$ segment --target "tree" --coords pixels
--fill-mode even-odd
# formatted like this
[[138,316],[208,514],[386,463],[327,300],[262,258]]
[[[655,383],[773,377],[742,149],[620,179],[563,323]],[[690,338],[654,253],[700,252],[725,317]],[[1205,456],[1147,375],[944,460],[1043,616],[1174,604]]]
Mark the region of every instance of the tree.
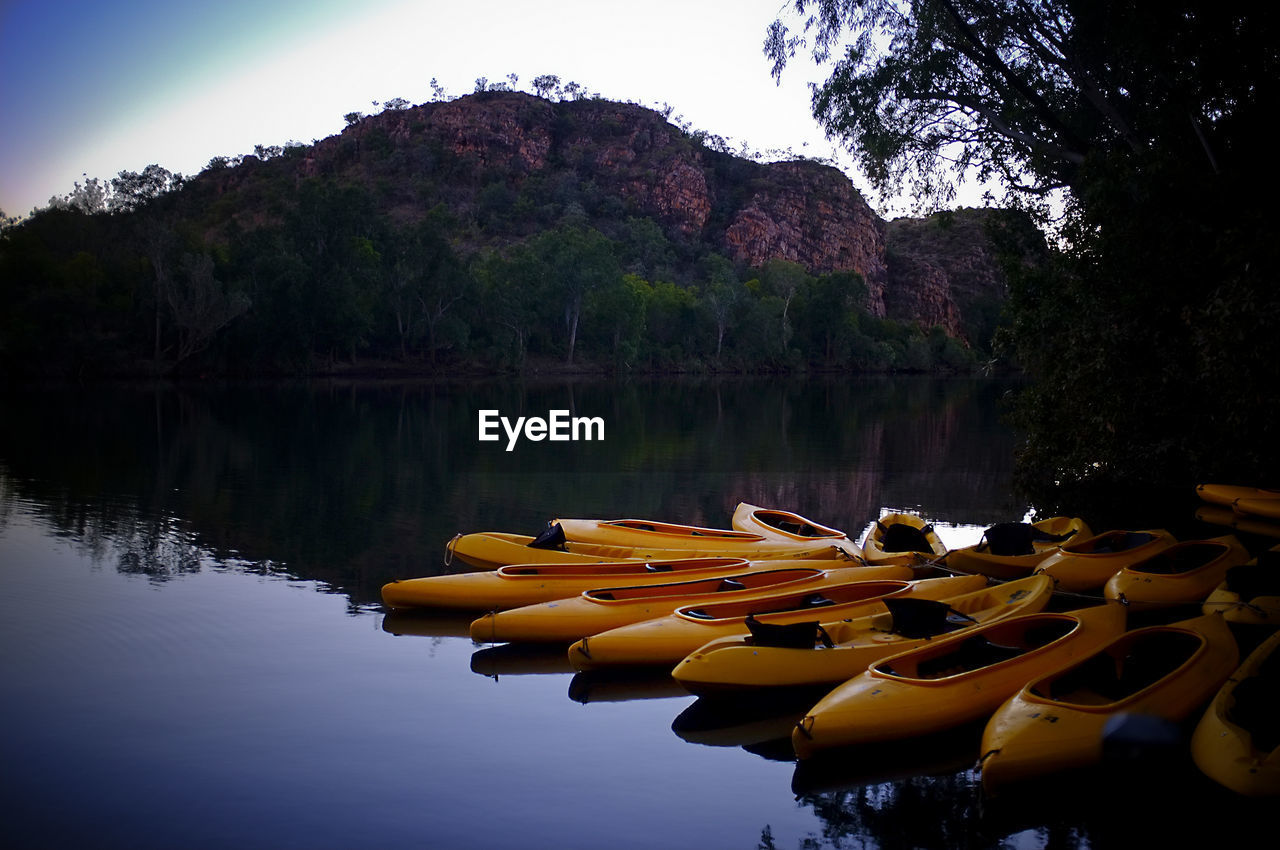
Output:
[[181,174],[174,173],[156,164],[150,164],[140,172],[121,171],[118,176],[110,181],[111,194],[106,205],[113,212],[128,212],[139,208],[166,193],[182,186],[183,178]]
[[725,336],[731,322],[734,309],[743,296],[743,287],[730,262],[720,255],[710,254],[702,262],[702,271],[706,282],[703,289],[702,300],[711,316],[716,329],[716,344],[715,357],[717,361],[721,358]]
[[533,239],[532,246],[542,266],[543,280],[547,282],[550,291],[563,307],[563,316],[566,335],[566,363],[573,364],[584,299],[588,293],[609,286],[621,278],[622,273],[615,255],[613,242],[595,229],[577,224],[569,224],[543,234]]
[[166,294],[178,334],[178,343],[175,362],[180,362],[207,347],[219,330],[248,310],[250,305],[248,297],[241,292],[228,292],[214,274],[214,261],[207,253],[195,254],[184,254],[181,263],[183,273],[175,284],[167,289]]
[[[797,0],[795,7],[808,18],[800,33],[775,20],[764,46],[778,74],[803,45],[832,66],[829,78],[814,91],[813,112],[829,132],[844,140],[876,188],[887,193],[909,188],[924,203],[946,202],[960,174],[994,179],[1005,187],[1007,200],[1037,211],[1046,223],[1046,197],[1062,199],[1053,260],[1039,271],[1014,264],[1005,347],[1036,379],[1016,408],[1030,439],[1021,464],[1024,479],[1052,490],[1040,503],[1049,506],[1073,482],[1092,492],[1121,492],[1114,484],[1178,484],[1211,475],[1256,481],[1280,478],[1280,459],[1271,451],[1280,417],[1280,397],[1269,377],[1280,357],[1277,335],[1265,329],[1280,320],[1280,300],[1269,276],[1280,258],[1274,240],[1264,237],[1271,193],[1257,191],[1259,176],[1272,173],[1268,127],[1280,97],[1280,14],[1269,7],[1131,0],[922,0],[908,4],[883,0]],[[1063,415],[1063,398],[1071,398],[1075,415]],[[1216,415],[1203,415],[1208,399]]]

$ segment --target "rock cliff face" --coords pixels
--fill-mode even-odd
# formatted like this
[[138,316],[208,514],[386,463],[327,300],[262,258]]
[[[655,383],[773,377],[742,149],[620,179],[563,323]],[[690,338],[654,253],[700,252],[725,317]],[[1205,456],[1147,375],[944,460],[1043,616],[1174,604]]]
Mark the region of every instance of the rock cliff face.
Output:
[[[477,205],[481,187],[498,185],[516,194],[530,181],[556,185],[590,186],[600,196],[614,199],[616,217],[636,216],[654,219],[674,241],[709,243],[742,267],[757,267],[774,258],[794,261],[814,273],[856,271],[867,285],[866,309],[873,315],[944,328],[952,336],[965,337],[965,306],[976,300],[1003,297],[1003,283],[983,228],[981,211],[957,212],[940,224],[940,219],[884,221],[877,216],[843,172],[809,160],[761,164],[708,148],[652,110],[635,105],[593,100],[555,103],[520,92],[489,92],[366,117],[340,134],[320,142],[304,161],[303,173],[315,175],[357,167],[372,149],[404,161],[397,203],[402,210],[428,209],[437,204],[443,183],[454,205]],[[503,233],[486,233],[490,241],[503,241]]]
[[881,222],[845,175],[836,169],[809,162],[796,161],[765,166],[760,187],[736,213],[722,237],[732,259],[755,268],[776,257],[795,262],[814,272],[857,271],[863,276],[869,290],[867,309],[875,316],[885,316],[884,292],[887,281],[884,234]]

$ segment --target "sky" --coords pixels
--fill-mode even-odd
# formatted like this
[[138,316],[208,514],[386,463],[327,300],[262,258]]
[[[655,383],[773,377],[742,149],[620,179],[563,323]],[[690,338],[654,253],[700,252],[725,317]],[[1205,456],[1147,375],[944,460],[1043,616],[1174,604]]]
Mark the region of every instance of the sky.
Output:
[[[345,113],[380,111],[372,104],[400,97],[416,104],[431,100],[433,77],[451,97],[471,92],[478,77],[500,82],[514,72],[525,91],[540,73],[573,80],[608,98],[657,107],[667,104],[694,127],[761,151],[789,148],[798,154],[831,158],[838,151],[811,116],[809,82],[823,78],[808,57],[797,57],[776,85],[762,49],[766,26],[788,5],[784,0],[562,0],[543,4],[510,0],[417,0],[226,0],[177,3],[167,0],[0,0],[0,211],[23,216],[89,177],[105,179],[155,163],[188,176],[200,172],[212,157],[250,153],[255,146],[314,141],[342,131]],[[844,156],[840,164],[883,216],[893,204],[874,198]]]

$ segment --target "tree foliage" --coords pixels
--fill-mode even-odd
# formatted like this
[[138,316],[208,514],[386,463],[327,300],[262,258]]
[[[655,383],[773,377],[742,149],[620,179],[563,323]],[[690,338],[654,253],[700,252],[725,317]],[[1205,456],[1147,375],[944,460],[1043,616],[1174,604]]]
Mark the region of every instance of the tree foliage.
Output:
[[1280,352],[1273,329],[1280,315],[1274,281],[1278,249],[1265,228],[1272,199],[1258,187],[1272,171],[1268,144],[1280,77],[1280,16],[1272,7],[1186,2],[1012,0],[797,0],[800,24],[773,23],[764,45],[777,73],[803,48],[832,65],[829,78],[815,90],[812,108],[824,127],[847,143],[878,189],[893,191],[906,186],[933,203],[949,198],[959,174],[995,179],[1029,208],[1055,194],[1062,201],[1053,263],[1015,269],[1009,324],[1002,335],[1008,350],[1037,379],[1015,410],[1030,435],[1022,472],[1048,503],[1076,485],[1095,493],[1118,482],[1185,486],[1200,477],[1280,481],[1280,464],[1274,451],[1280,404],[1271,374]]

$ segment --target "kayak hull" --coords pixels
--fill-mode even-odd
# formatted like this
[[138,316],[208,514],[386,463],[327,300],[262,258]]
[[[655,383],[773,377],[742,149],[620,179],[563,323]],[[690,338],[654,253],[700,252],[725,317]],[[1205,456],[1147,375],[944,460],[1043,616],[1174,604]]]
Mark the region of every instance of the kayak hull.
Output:
[[1223,580],[1231,567],[1244,564],[1249,560],[1249,553],[1233,534],[1207,540],[1181,542],[1167,548],[1144,560],[1124,567],[1109,579],[1104,588],[1104,595],[1108,598],[1152,608],[1188,603],[1202,603]]
[[[1111,531],[1083,539],[1063,546],[1058,552],[1050,554],[1035,570],[1052,578],[1060,591],[1079,593],[1095,592],[1103,588],[1111,577],[1124,568],[1152,556],[1176,543],[1176,538],[1165,529],[1150,529],[1141,531]],[[1144,543],[1134,541],[1145,537]]]
[[480,642],[553,642],[568,643],[609,629],[668,615],[681,606],[745,599],[758,599],[799,590],[815,591],[828,586],[868,580],[904,578],[900,567],[859,567],[827,569],[801,567],[762,570],[718,578],[648,585],[594,588],[574,596],[485,614],[471,624],[470,633],[473,640]]
[[983,543],[952,550],[947,555],[946,564],[948,568],[963,572],[980,574],[1001,580],[1011,580],[1028,576],[1048,558],[1057,552],[1061,546],[1090,536],[1090,529],[1083,519],[1076,517],[1052,517],[1032,523],[1032,527],[1055,537],[1070,536],[1064,541],[1033,541],[1033,553],[1016,555],[996,555]]
[[488,571],[425,577],[392,582],[383,586],[381,593],[384,604],[394,608],[444,608],[470,610],[500,610],[571,597],[588,590],[606,587],[667,584],[682,580],[723,579],[747,572],[800,566],[824,569],[848,565],[848,561],[777,561],[751,562],[735,558],[692,558],[684,559],[587,564],[511,565]]
[[982,742],[982,784],[988,792],[1051,773],[1090,766],[1103,760],[1107,724],[1127,715],[1151,715],[1175,723],[1189,717],[1209,699],[1236,666],[1239,655],[1234,638],[1220,615],[1207,615],[1170,625],[1141,628],[1122,634],[1096,652],[1030,682],[996,711],[986,726]]
[[840,541],[834,542],[810,541],[807,545],[775,544],[765,539],[750,551],[726,552],[723,546],[709,539],[702,544],[674,549],[655,546],[619,545],[568,540],[559,548],[542,549],[530,546],[535,537],[503,532],[479,532],[455,537],[446,546],[446,563],[456,559],[478,569],[492,570],[504,566],[522,564],[587,564],[702,557],[744,557],[748,555],[750,560],[856,560],[859,553],[851,543]]
[[[835,646],[827,647],[819,641],[807,649],[760,645],[749,635],[711,641],[683,659],[671,672],[691,693],[702,695],[751,689],[839,684],[865,671],[870,664],[894,654],[925,645],[939,636],[908,636],[895,631],[892,614],[878,614],[825,626]],[[941,599],[953,610],[977,622],[958,624],[956,632],[1021,614],[1037,612],[1047,605],[1054,589],[1050,579],[1034,576]]]
[[887,610],[880,600],[889,595],[934,599],[976,588],[982,577],[954,577],[909,581],[911,568],[899,565],[903,579],[859,582],[825,589],[821,594],[830,604],[813,604],[808,593],[788,594],[763,600],[680,607],[670,615],[602,632],[573,644],[569,649],[569,657],[575,669],[586,670],[628,666],[671,666],[711,640],[749,633],[748,616],[763,624],[781,625],[812,622],[832,622]]
[[[903,513],[887,513],[873,524],[862,546],[863,559],[869,564],[920,564],[938,559],[947,554],[947,548],[931,525],[919,516]],[[916,549],[905,549],[893,541],[895,537],[903,537],[915,541]],[[910,533],[901,535],[894,533],[902,529]]]
[[806,759],[823,750],[928,735],[983,720],[1035,675],[1096,651],[1124,630],[1125,614],[1122,605],[1107,604],[1073,612],[1028,614],[969,630],[924,647],[892,655],[830,692],[797,724],[791,739],[798,758]]
[[801,541],[828,540],[835,541],[848,539],[845,532],[822,525],[792,512],[781,510],[764,508],[746,503],[739,503],[732,517],[731,525],[735,530],[757,534],[764,537],[790,541]]
[[1276,632],[1258,646],[1222,686],[1199,721],[1191,739],[1192,757],[1198,768],[1216,782],[1237,793],[1248,796],[1280,796],[1280,750],[1274,732],[1268,729],[1274,722],[1277,681],[1280,673],[1280,632]]
[[1211,504],[1221,505],[1229,507],[1239,499],[1271,499],[1280,500],[1280,490],[1228,484],[1210,484],[1197,485],[1196,490],[1198,495],[1202,500]]

